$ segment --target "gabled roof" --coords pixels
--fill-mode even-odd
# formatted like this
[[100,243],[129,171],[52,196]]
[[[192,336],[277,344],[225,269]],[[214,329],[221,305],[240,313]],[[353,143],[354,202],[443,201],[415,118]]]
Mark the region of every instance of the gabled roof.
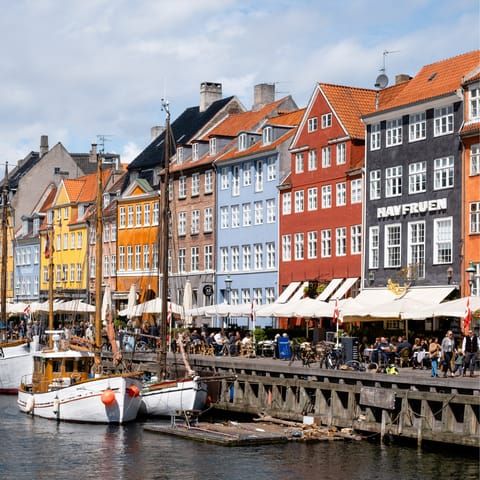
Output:
[[378,109],[371,113],[371,115],[397,108],[403,106],[417,103],[453,94],[461,87],[464,77],[478,66],[480,62],[480,49],[475,51],[469,52],[424,66],[414,78],[405,83],[404,87],[389,98],[382,98]]
[[371,89],[356,88],[348,86],[320,83],[319,87],[335,112],[340,121],[346,130],[346,133],[353,138],[364,138],[365,132],[365,128],[361,120],[361,116],[372,111],[375,107],[376,91]]
[[[177,145],[187,144],[195,134],[218,114],[235,97],[231,96],[214,102],[206,110],[201,112],[199,106],[191,107],[185,110],[171,125],[174,140]],[[128,171],[137,170],[150,169],[159,165],[164,165],[164,147],[165,131],[164,131],[148,145],[128,166]]]

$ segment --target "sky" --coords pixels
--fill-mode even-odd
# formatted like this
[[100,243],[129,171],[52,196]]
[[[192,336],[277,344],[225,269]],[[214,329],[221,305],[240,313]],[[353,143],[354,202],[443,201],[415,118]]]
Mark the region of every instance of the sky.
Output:
[[235,94],[248,110],[253,105],[253,86],[260,83],[275,83],[277,99],[290,94],[300,108],[306,106],[317,82],[372,88],[383,67],[392,85],[398,73],[415,75],[424,65],[480,48],[480,0],[187,0],[0,0],[0,164],[13,166],[32,151],[39,151],[40,135],[48,135],[50,149],[60,141],[70,153],[87,153],[93,143],[104,144],[105,151],[120,154],[123,162],[131,162],[151,141],[151,127],[166,123],[161,98],[169,100],[172,121],[187,108],[198,105],[200,85],[204,81],[221,83],[224,98]]

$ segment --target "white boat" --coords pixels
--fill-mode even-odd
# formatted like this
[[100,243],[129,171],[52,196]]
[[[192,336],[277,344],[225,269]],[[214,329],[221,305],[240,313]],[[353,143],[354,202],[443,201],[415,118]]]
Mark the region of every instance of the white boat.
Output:
[[[115,424],[121,424],[136,419],[141,403],[140,391],[142,387],[141,377],[143,372],[129,373],[105,373],[101,358],[102,336],[102,313],[99,300],[102,296],[102,280],[101,261],[96,262],[96,280],[95,291],[97,302],[95,314],[95,340],[94,344],[84,339],[64,336],[64,331],[53,329],[53,252],[49,256],[49,328],[46,332],[49,336],[49,347],[33,354],[33,374],[25,377],[20,384],[17,403],[21,411],[36,416],[63,421]],[[101,158],[97,156],[97,192],[96,259],[102,258],[103,227],[102,216],[102,191]],[[110,300],[106,308],[106,329],[114,354],[114,361],[121,361],[115,340]]]
[[32,351],[38,343],[29,342],[25,339],[11,342],[0,343],[0,394],[13,394],[17,393],[22,377],[33,372],[33,366]]
[[170,236],[168,229],[168,198],[167,187],[169,183],[169,165],[173,142],[170,126],[170,115],[168,104],[164,102],[163,107],[166,112],[166,127],[164,131],[164,163],[165,167],[163,171],[160,198],[160,213],[159,232],[162,236],[160,255],[159,268],[162,274],[160,324],[160,341],[158,357],[158,380],[146,382],[141,392],[142,402],[140,413],[152,416],[171,416],[183,411],[204,409],[207,401],[207,384],[191,369],[182,350],[186,373],[185,378],[173,379],[167,377],[167,331],[168,299],[168,244]]
[[141,403],[140,392],[142,384],[138,374],[100,375],[92,375],[92,371],[95,367],[95,356],[93,352],[71,349],[66,340],[61,340],[61,331],[49,332],[55,336],[54,347],[33,353],[34,365],[33,374],[24,376],[19,388],[17,403],[21,411],[47,419],[77,422],[122,424],[135,419]]

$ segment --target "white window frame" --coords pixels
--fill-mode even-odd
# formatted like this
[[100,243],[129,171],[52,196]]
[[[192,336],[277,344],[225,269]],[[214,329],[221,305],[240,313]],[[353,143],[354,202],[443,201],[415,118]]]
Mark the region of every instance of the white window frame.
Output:
[[197,172],[192,174],[191,179],[191,195],[192,197],[199,196],[200,192],[200,174]]
[[381,123],[371,124],[370,135],[370,151],[380,150],[381,146]]
[[402,192],[402,182],[403,170],[402,165],[398,165],[393,167],[388,167],[385,171],[385,194],[386,198],[401,196]]
[[322,147],[322,168],[327,168],[331,167],[331,147],[329,146],[325,146],[327,147]]
[[300,232],[298,232],[294,234],[294,257],[295,261],[303,260],[304,258],[304,233]]
[[323,186],[322,187],[322,196],[321,207],[322,209],[331,208],[332,206],[332,189],[331,185],[325,185]]
[[452,188],[454,185],[454,159],[453,155],[446,157],[442,157],[434,159],[434,190],[439,190],[448,188]]
[[409,269],[411,272],[415,271],[415,278],[425,278],[425,238],[426,232],[425,221],[408,222],[408,232],[407,255],[407,262]]
[[183,211],[182,211],[178,213],[178,235],[180,236],[184,236],[186,235],[187,227],[187,212]]
[[346,256],[347,252],[347,231],[346,227],[337,227],[335,230],[335,254],[337,257]]
[[289,234],[285,234],[283,235],[282,236],[282,261],[284,262],[291,261],[291,235]]
[[330,229],[324,229],[322,230],[321,231],[321,257],[324,258],[330,258],[332,255],[332,243],[331,245],[332,237],[332,230]]
[[317,231],[310,231],[308,232],[307,233],[307,258],[309,259],[313,259],[317,258],[318,240],[318,236]]
[[178,192],[178,198],[181,199],[185,199],[187,196],[187,180],[186,176],[180,176],[178,182],[179,187]]
[[471,176],[480,174],[480,144],[473,144],[475,145],[471,145],[470,152],[470,174]]
[[346,144],[347,143],[343,142],[336,145],[336,164],[338,165],[342,165],[346,164]]
[[316,149],[312,149],[308,151],[308,171],[313,171],[317,170],[317,151]]
[[469,234],[480,234],[480,201],[469,202]]
[[303,173],[304,171],[304,156],[302,152],[300,152],[295,154],[295,172],[296,174]]
[[409,170],[409,177],[408,190],[409,194],[414,194],[424,192],[426,191],[426,173],[427,165],[425,160],[420,162],[410,163],[408,168]]
[[328,128],[332,126],[332,113],[326,113],[321,116],[321,128],[323,129]]
[[384,243],[385,247],[384,258],[384,264],[385,268],[396,268],[401,266],[401,229],[402,225],[398,223],[394,224],[385,225],[384,236]]
[[378,269],[380,265],[380,255],[379,257],[380,249],[380,231],[379,226],[370,226],[369,229],[369,254],[368,259],[369,265],[369,269]]
[[298,190],[296,191],[295,192],[295,204],[294,209],[295,213],[299,213],[304,211],[304,191],[302,190]]
[[282,215],[287,215],[291,214],[291,192],[283,192],[282,195]]
[[251,226],[252,222],[251,209],[251,203],[246,203],[242,204],[242,225],[245,227]]
[[307,120],[307,129],[308,133],[310,133],[316,131],[318,128],[318,117],[312,117]]
[[313,211],[317,210],[318,206],[318,189],[317,187],[313,187],[308,189],[307,194],[307,207],[308,211]]
[[213,170],[206,170],[204,174],[204,188],[205,194],[213,193]]
[[434,219],[433,232],[434,236],[433,241],[433,264],[451,264],[453,257],[453,217],[445,217],[443,218],[438,218]]
[[352,225],[350,228],[350,251],[351,255],[358,255],[362,253],[362,225]]
[[399,119],[387,120],[386,125],[386,147],[388,148],[393,146],[402,145],[402,129],[403,131],[402,122],[402,118],[397,118]]
[[345,206],[347,202],[346,203],[347,193],[346,182],[341,182],[336,184],[336,206]]
[[426,139],[426,112],[422,112],[418,113],[409,115],[409,142],[414,142]]
[[454,122],[453,105],[449,105],[447,106],[434,109],[434,137],[442,136],[453,133]]

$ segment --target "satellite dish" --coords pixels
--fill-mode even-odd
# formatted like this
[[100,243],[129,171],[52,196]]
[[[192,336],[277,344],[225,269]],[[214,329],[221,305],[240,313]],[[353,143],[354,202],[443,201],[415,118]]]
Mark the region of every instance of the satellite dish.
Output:
[[375,87],[383,89],[384,88],[388,85],[388,76],[382,73],[377,78],[375,83]]

